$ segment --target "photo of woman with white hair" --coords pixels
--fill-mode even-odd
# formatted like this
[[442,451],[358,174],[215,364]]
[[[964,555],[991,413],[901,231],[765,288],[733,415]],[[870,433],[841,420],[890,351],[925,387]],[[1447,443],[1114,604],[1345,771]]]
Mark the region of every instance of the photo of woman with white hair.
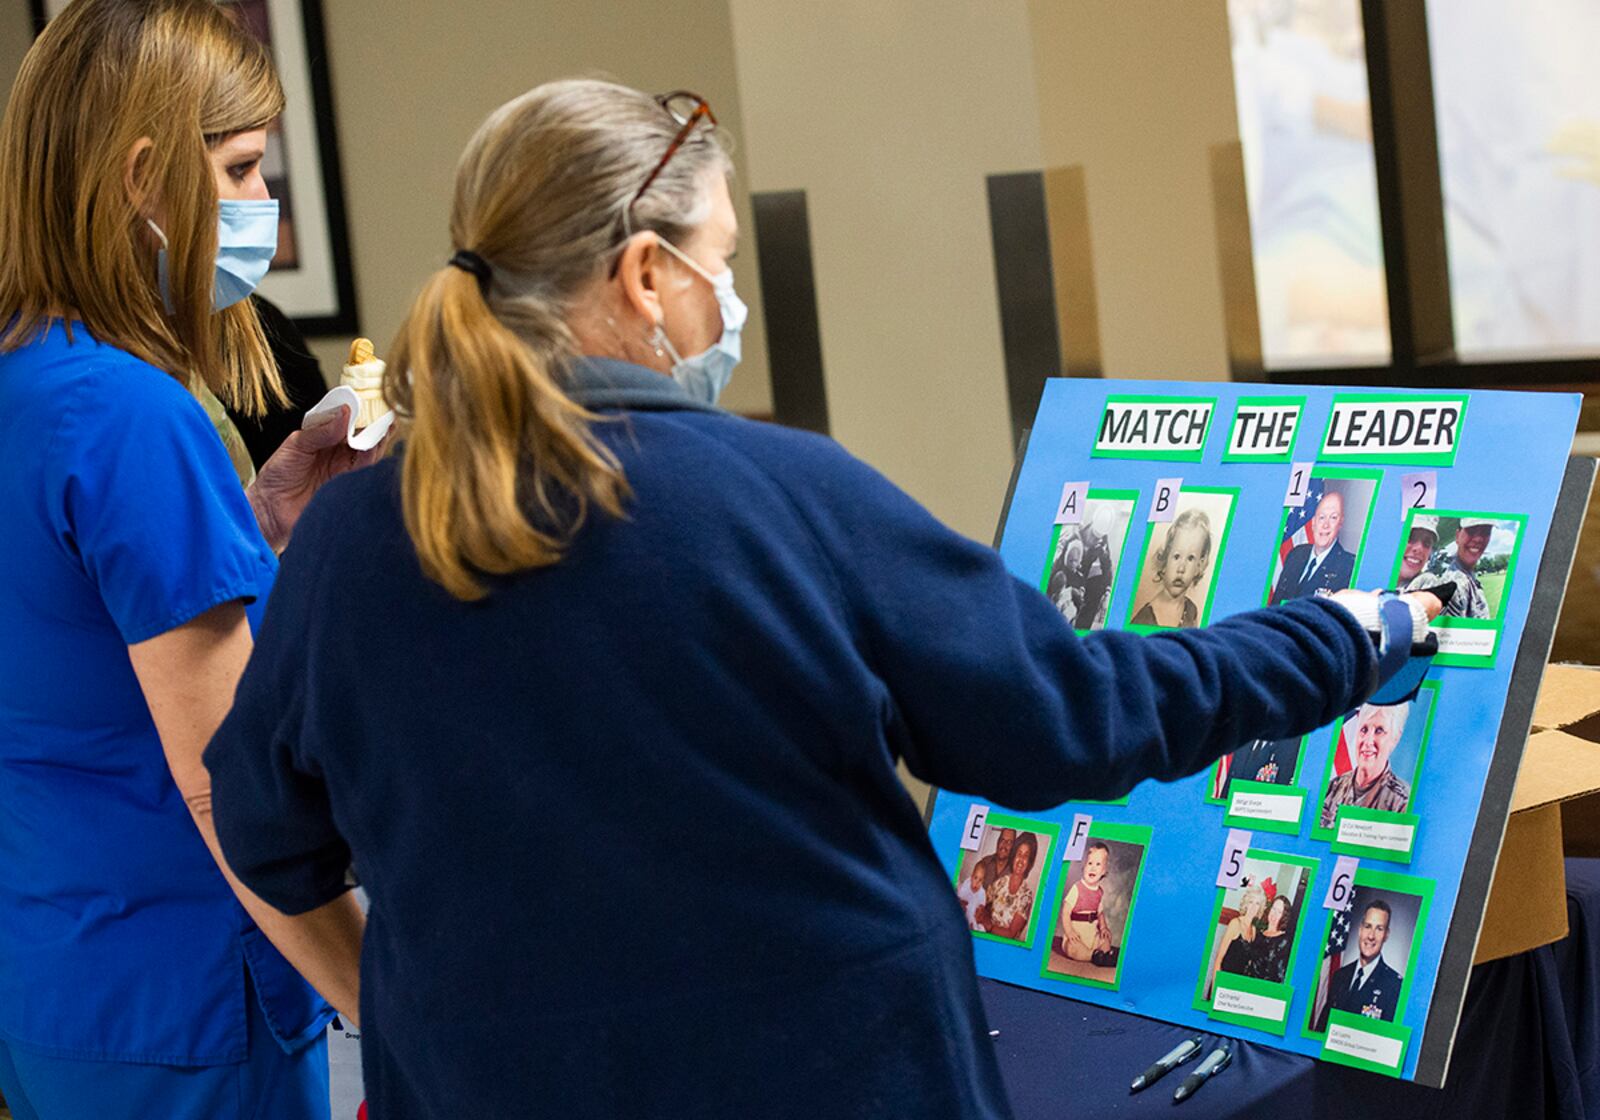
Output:
[[1339,725],[1324,787],[1318,830],[1334,830],[1341,807],[1350,806],[1382,812],[1405,813],[1413,810],[1416,776],[1421,763],[1436,685],[1426,684],[1410,702],[1391,705],[1364,704]]

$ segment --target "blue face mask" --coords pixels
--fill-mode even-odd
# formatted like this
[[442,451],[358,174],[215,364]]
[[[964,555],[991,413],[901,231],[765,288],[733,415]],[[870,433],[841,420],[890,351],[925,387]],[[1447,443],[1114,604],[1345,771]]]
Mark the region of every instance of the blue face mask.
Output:
[[[277,248],[279,207],[277,200],[241,200],[221,199],[219,203],[219,242],[214,275],[212,298],[213,310],[220,311],[244,299],[253,292],[266,273]],[[173,309],[170,293],[166,234],[152,221],[147,222],[163,244],[158,256],[158,279],[164,303],[170,313]]]
[[719,306],[723,329],[720,339],[704,352],[687,358],[681,357],[667,337],[663,325],[657,324],[652,344],[665,350],[673,359],[672,376],[694,399],[706,404],[715,404],[728,383],[741,356],[740,334],[748,316],[748,308],[735,292],[731,268],[713,276],[676,247],[663,239],[660,244],[711,285]]

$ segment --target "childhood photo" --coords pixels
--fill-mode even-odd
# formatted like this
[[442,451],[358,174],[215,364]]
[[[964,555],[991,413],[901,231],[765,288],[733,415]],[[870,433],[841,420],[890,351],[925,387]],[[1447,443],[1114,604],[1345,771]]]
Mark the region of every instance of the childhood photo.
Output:
[[1048,860],[1053,836],[1042,830],[1005,826],[1000,823],[985,826],[977,851],[963,851],[955,888],[970,931],[1024,944],[1030,943],[1038,892]]
[[1175,514],[1172,522],[1150,524],[1129,625],[1166,628],[1188,628],[1204,625],[1208,618],[1213,591],[1235,499],[1235,492],[1184,487],[1177,497]]
[[1091,490],[1084,504],[1082,523],[1058,527],[1041,589],[1068,621],[1079,631],[1097,630],[1105,626],[1109,604],[1116,583],[1117,567],[1125,543],[1135,504],[1134,497],[1098,497]]
[[1150,830],[1133,826],[1103,826],[1092,831],[1082,858],[1066,863],[1063,874],[1063,886],[1054,915],[1045,974],[1059,978],[1073,978],[1115,988],[1120,975],[1126,938]]
[[1308,1029],[1313,1034],[1325,1033],[1330,1011],[1335,1009],[1372,1019],[1395,1022],[1406,975],[1410,970],[1423,900],[1419,894],[1358,884],[1353,890],[1350,909],[1333,913],[1322,955]]
[[1313,474],[1307,484],[1307,493],[1301,505],[1286,511],[1272,570],[1268,603],[1276,604],[1307,596],[1329,594],[1352,587],[1377,486],[1376,477],[1353,477],[1354,472]]

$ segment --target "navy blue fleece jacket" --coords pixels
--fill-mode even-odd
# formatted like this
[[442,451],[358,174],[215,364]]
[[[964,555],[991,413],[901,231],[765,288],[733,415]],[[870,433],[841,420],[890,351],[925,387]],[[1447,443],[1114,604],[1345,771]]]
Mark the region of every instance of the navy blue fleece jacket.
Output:
[[234,708],[208,750],[218,831],[234,871],[271,904],[300,912],[336,897],[352,857],[373,904],[363,959],[363,1054],[374,1120],[466,1116],[968,1118],[1009,1116],[979,1004],[966,926],[916,809],[894,774],[897,758],[927,782],[1020,809],[1119,795],[1144,778],[1179,779],[1250,738],[1281,738],[1326,724],[1368,693],[1375,673],[1373,644],[1343,610],[1311,599],[1160,637],[1104,632],[1082,640],[1038,592],[1008,574],[995,553],[955,534],[832,441],[695,407],[662,376],[618,362],[580,366],[573,394],[612,418],[597,430],[621,459],[635,494],[626,520],[594,518],[559,565],[497,581],[485,602],[459,603],[423,577],[402,523],[395,460],[330,483],[295,531]]

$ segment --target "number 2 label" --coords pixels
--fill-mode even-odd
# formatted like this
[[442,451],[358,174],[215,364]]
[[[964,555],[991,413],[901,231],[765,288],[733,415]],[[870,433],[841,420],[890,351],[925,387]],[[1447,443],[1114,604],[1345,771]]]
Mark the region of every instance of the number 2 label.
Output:
[[1437,471],[1428,471],[1404,474],[1402,481],[1402,518],[1407,517],[1413,509],[1436,509],[1437,487]]

